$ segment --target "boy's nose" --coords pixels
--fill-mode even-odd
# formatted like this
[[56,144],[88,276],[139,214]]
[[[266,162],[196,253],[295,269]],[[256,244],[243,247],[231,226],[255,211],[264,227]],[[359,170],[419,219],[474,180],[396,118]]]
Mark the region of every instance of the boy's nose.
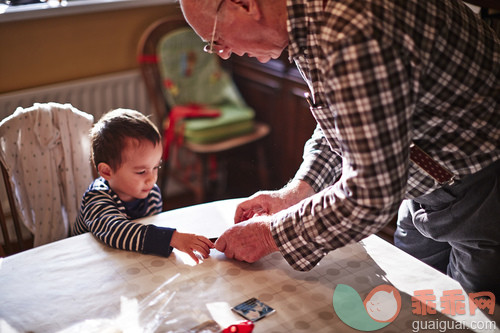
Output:
[[157,175],[153,174],[150,174],[146,181],[146,184],[149,185],[154,185],[152,184],[156,183],[157,179]]

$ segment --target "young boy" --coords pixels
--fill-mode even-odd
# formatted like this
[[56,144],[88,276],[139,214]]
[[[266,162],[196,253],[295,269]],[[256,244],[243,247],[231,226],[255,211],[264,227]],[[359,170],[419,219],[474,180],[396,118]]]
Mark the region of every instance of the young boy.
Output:
[[192,234],[180,233],[174,229],[136,223],[134,219],[156,214],[162,211],[162,202],[161,193],[156,183],[162,155],[161,137],[155,125],[145,116],[139,112],[125,109],[117,109],[107,113],[96,123],[91,131],[92,161],[101,176],[93,181],[84,195],[77,220],[72,231],[73,235],[89,232],[108,245],[114,248],[135,251],[169,257],[173,247],[188,254],[198,263],[198,259],[193,251],[199,252],[204,258],[208,257],[210,250],[214,244],[205,237]]

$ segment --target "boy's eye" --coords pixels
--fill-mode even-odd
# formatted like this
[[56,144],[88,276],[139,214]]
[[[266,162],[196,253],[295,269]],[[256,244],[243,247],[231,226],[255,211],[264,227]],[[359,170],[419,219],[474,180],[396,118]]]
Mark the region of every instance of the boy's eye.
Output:
[[136,173],[140,175],[145,173],[144,169],[143,171],[139,171]]

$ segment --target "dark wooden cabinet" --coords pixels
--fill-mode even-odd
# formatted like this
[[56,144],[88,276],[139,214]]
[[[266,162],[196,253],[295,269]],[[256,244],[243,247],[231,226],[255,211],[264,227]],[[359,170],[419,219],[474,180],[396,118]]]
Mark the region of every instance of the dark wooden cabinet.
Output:
[[240,92],[249,105],[256,110],[256,119],[267,123],[271,126],[271,134],[266,145],[268,157],[268,161],[272,188],[280,188],[288,182],[294,175],[302,161],[303,148],[304,144],[313,132],[316,123],[309,110],[308,105],[304,98],[304,92],[307,91],[307,86],[301,77],[295,65],[291,64],[284,58],[273,60],[263,64],[252,58],[233,56],[223,64],[232,74],[234,80]]

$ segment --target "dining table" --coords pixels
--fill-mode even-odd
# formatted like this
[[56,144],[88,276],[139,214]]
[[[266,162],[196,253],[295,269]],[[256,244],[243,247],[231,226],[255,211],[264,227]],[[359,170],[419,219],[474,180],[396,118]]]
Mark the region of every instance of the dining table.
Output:
[[[253,323],[253,332],[353,332],[368,331],[350,322],[349,315],[364,316],[370,307],[360,308],[360,303],[375,298],[373,291],[382,286],[388,286],[399,295],[396,315],[379,328],[371,329],[380,332],[500,332],[500,308],[485,290],[482,296],[465,291],[458,282],[402,251],[390,243],[375,235],[327,253],[311,271],[295,271],[277,251],[253,263],[241,262],[230,258],[213,248],[208,258],[201,258],[197,264],[188,254],[174,249],[169,258],[116,249],[106,246],[90,233],[70,237],[0,259],[0,332],[210,332],[219,331],[246,320],[231,308],[254,297],[274,309],[273,313]],[[217,238],[233,224],[235,210],[242,198],[216,201],[167,211],[136,221],[142,223],[175,228],[179,231],[199,234],[211,238]],[[342,303],[338,300],[341,291],[350,290],[350,300]]]

